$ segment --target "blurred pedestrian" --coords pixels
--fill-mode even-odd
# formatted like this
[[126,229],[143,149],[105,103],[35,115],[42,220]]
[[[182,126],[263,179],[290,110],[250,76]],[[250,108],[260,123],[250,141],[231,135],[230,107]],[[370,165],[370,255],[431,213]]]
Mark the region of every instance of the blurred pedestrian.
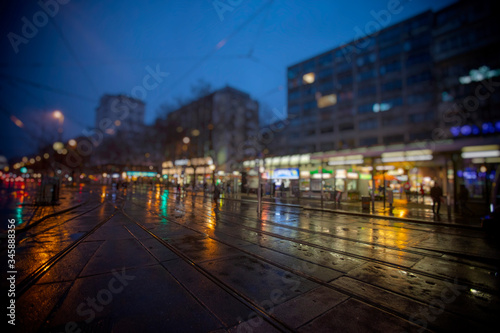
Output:
[[469,210],[467,207],[467,203],[469,196],[469,192],[467,188],[466,188],[464,184],[462,184],[461,186],[460,184],[460,188],[459,192],[458,197],[460,207],[460,211],[462,215],[464,215],[466,210],[469,211]]
[[[439,212],[441,204],[441,197],[443,196],[443,192],[441,188],[437,182],[436,181],[433,187],[432,186],[431,192],[430,194],[433,201],[433,206],[432,206],[434,215],[435,214],[439,214]],[[437,211],[436,208],[436,204],[437,206]]]
[[213,199],[216,204],[217,202],[217,201],[220,195],[220,191],[219,186],[215,185],[214,188],[214,192]]

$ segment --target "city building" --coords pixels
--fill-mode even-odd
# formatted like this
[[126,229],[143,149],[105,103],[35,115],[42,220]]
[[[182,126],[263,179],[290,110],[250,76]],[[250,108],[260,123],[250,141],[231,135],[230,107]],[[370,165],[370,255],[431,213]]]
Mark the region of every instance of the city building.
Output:
[[118,131],[122,131],[128,133],[142,133],[144,124],[145,105],[143,101],[124,95],[110,95],[106,94],[101,98],[99,106],[96,108],[95,129],[107,134],[114,134]]
[[231,87],[225,87],[198,99],[168,114],[166,121],[169,131],[169,142],[166,148],[166,158],[163,164],[163,174],[173,182],[192,183],[200,184],[217,175],[222,179],[238,173],[241,163],[246,157],[246,149],[249,140],[257,135],[259,127],[259,107],[258,102],[252,99],[248,94]]
[[[473,1],[463,0],[436,12],[427,11],[364,37],[292,65],[287,69],[288,99],[288,117],[285,130],[281,131],[268,146],[269,157],[264,160],[268,177],[273,180],[273,172],[283,173],[281,169],[298,168],[299,188],[307,192],[321,187],[312,179],[320,177],[324,179],[324,189],[342,191],[344,198],[355,198],[370,193],[383,194],[387,185],[398,192],[428,192],[434,182],[439,182],[450,199],[457,198],[458,185],[465,184],[473,198],[488,202],[489,189],[500,161],[499,141],[500,123],[500,33],[493,3],[488,1]],[[246,167],[252,168],[255,162],[247,160]]]

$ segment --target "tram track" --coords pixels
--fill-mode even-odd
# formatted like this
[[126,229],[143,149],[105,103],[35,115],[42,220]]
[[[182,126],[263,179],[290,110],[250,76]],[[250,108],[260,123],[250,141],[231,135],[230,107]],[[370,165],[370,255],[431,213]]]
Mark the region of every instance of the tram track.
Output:
[[[211,236],[204,232],[179,222],[169,217],[137,204],[133,203],[134,204],[149,211],[149,212],[166,219],[171,222],[198,233],[213,240],[242,252],[242,253],[296,275],[322,286],[324,286],[353,298],[364,302],[398,317],[407,320],[409,313],[402,313],[374,301],[367,297],[361,296],[343,288],[333,285],[314,276],[281,264],[241,248],[232,244]],[[265,233],[257,229],[245,227],[240,225],[243,228],[258,233],[291,241],[296,243],[305,244],[326,251],[337,253],[347,256],[356,257],[366,261],[373,262],[400,269],[401,267],[385,261],[378,260],[364,256],[354,255],[350,253],[329,249],[331,248],[322,247],[312,243],[308,244],[306,242],[297,240],[271,233]],[[178,253],[181,252],[174,246],[168,243],[139,223],[135,222],[139,226],[159,240],[164,245]],[[449,282],[454,282],[440,276],[419,271],[414,272],[418,274],[436,279]],[[389,291],[395,294],[413,301],[425,307],[425,303],[418,299],[393,291]],[[291,257],[301,261],[307,261],[307,260],[257,244],[258,245],[268,249]],[[310,261],[307,262],[327,268],[333,268]],[[449,311],[450,313],[459,316],[463,314]],[[231,237],[237,237],[237,236],[219,231]],[[367,284],[378,289],[378,285]],[[360,282],[366,283],[366,282],[353,278]],[[195,223],[203,228],[205,226]],[[406,269],[411,275],[411,270]],[[191,262],[193,260],[187,258]],[[200,216],[197,211],[197,216]],[[219,220],[219,222],[228,223],[224,222]]]
[[[29,235],[25,235],[25,237],[17,241],[17,244],[20,244],[26,241],[49,231],[53,229],[61,226],[77,218],[87,214],[95,210],[104,205],[104,202],[100,202],[102,203],[99,203],[95,206],[77,215],[71,217],[62,221],[35,233]],[[16,238],[21,237],[18,233]]]
[[[89,199],[88,197],[84,202],[68,208],[61,211],[55,211],[54,209],[54,213],[52,213],[45,215],[38,219],[32,222],[31,222],[35,214],[36,213],[33,213],[29,220],[24,224],[24,226],[16,230],[16,235],[21,234],[26,232],[30,230],[34,227],[35,227],[42,222],[50,218],[67,214],[80,207],[88,203]],[[42,206],[42,213],[44,209],[44,208],[48,206]],[[39,206],[38,205],[34,211],[38,210]]]
[[[395,264],[391,262],[353,253],[352,252],[342,251],[328,247],[309,242],[306,240],[300,240],[293,238],[284,236],[274,233],[236,223],[239,227],[256,233],[276,238],[301,245],[305,245],[315,249],[338,254],[344,256],[383,265],[400,270],[402,270],[409,274],[416,274],[430,278],[439,280],[450,283],[460,282],[462,284],[493,295],[496,291],[486,287],[472,284],[468,281],[464,281],[463,279],[453,279],[444,277],[440,275],[433,274],[406,266]],[[234,247],[234,245],[225,242],[219,239],[210,236],[204,232],[191,227],[165,216],[150,210],[153,213],[181,226],[202,234],[225,245]],[[280,251],[274,248],[251,242],[254,244],[275,252],[295,258],[328,269],[339,270],[326,265],[294,256],[288,253]],[[217,222],[231,225],[235,225],[234,221],[227,222],[221,219]],[[457,261],[434,256],[436,258],[453,263],[457,263]],[[217,231],[231,237],[238,237],[235,235],[221,231]],[[425,254],[419,254],[423,257],[433,257]],[[239,237],[240,240],[250,242],[249,241]],[[376,246],[376,244],[372,244],[371,245]],[[147,209],[149,208],[143,207],[141,207]],[[483,267],[477,267],[483,269]]]
[[[16,298],[18,299],[41,279],[46,273],[66,256],[87,238],[94,233],[119,212],[119,208],[117,204],[113,204],[114,208],[112,213],[99,221],[94,227],[76,240],[54,255],[33,271],[30,273],[21,281],[16,286]],[[80,217],[91,212],[98,207],[94,207],[77,216]],[[75,217],[57,225],[63,224],[72,220],[77,217]]]
[[[259,220],[263,221],[267,224],[274,225],[281,228],[303,232],[313,235],[320,235],[324,237],[328,237],[333,239],[339,239],[356,243],[359,243],[374,247],[402,252],[440,260],[451,263],[466,264],[470,265],[470,263],[465,263],[459,260],[443,257],[443,255],[457,255],[457,253],[449,252],[441,252],[434,249],[418,248],[426,252],[415,250],[409,250],[406,248],[393,247],[372,242],[361,241],[357,239],[349,238],[306,229],[289,226],[285,224],[277,223],[259,218]],[[404,266],[381,260],[349,252],[342,251],[307,241],[284,236],[279,234],[248,226],[244,224],[238,223],[233,219],[229,222],[222,219],[218,222],[220,222],[232,225],[236,224],[242,228],[259,234],[263,234],[272,237],[299,244],[310,246],[310,247],[340,254],[346,256],[387,265],[396,268],[404,267],[406,271],[412,272],[443,280],[443,277],[418,270],[415,270],[410,267]],[[228,212],[221,211],[222,214],[231,215],[236,218],[251,221],[253,218],[246,217]],[[491,267],[476,264],[474,267],[489,270],[494,269]],[[210,218],[199,208],[195,208],[200,212],[196,215],[205,214],[205,217]],[[470,284],[466,281],[461,281],[465,284]],[[448,280],[448,282],[453,282],[453,280]],[[189,212],[185,209],[184,213]],[[146,206],[142,208],[148,209]],[[499,267],[494,267],[495,270]],[[474,286],[479,288],[479,286]],[[318,264],[313,262],[311,263]]]
[[237,290],[214,275],[191,259],[181,251],[146,228],[134,218],[130,216],[122,209],[122,214],[159,242],[168,249],[177,255],[182,260],[194,268],[200,273],[226,292],[242,303],[253,312],[261,316],[270,324],[282,332],[292,332],[295,330],[283,322],[270,314],[262,307],[250,298]]

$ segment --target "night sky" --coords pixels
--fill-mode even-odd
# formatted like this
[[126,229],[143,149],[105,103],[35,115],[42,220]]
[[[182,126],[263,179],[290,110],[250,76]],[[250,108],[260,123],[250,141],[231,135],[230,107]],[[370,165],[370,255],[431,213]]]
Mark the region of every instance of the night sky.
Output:
[[[146,123],[151,124],[158,115],[159,108],[163,103],[175,104],[176,100],[190,98],[191,87],[201,80],[208,82],[214,90],[229,85],[247,92],[268,110],[276,109],[273,115],[268,111],[267,121],[286,117],[286,67],[359,37],[356,31],[366,32],[365,25],[376,20],[373,14],[386,11],[391,0],[336,1],[330,0],[220,0],[106,1],[60,0],[57,10],[53,5],[47,7],[53,19],[46,15],[36,1],[4,1],[0,8],[1,13],[0,26],[1,45],[0,64],[0,105],[1,141],[0,154],[9,158],[35,153],[40,146],[57,138],[57,120],[52,117],[53,110],[61,110],[65,116],[63,138],[67,140],[82,135],[83,129],[94,127],[95,110],[102,94],[129,94],[146,92]],[[415,0],[407,2],[402,0],[399,14],[393,14],[379,25],[385,27],[429,9],[437,10],[455,1],[451,0]],[[158,71],[157,80],[147,81],[151,90],[142,89],[144,77],[151,71]],[[21,129],[11,120],[11,116],[17,117],[25,125]],[[34,31],[29,27],[35,22],[40,26]],[[41,3],[54,3],[56,0],[42,0]]]

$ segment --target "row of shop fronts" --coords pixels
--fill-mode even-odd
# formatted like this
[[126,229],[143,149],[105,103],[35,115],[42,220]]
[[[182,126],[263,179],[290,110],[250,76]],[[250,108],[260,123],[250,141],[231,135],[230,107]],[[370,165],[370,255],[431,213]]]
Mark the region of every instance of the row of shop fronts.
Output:
[[395,198],[410,199],[423,194],[428,194],[436,181],[440,184],[444,193],[452,202],[457,196],[459,185],[465,185],[468,190],[470,198],[488,202],[491,191],[500,162],[500,146],[487,140],[477,139],[471,142],[445,141],[422,144],[389,146],[295,155],[269,157],[244,161],[237,170],[223,170],[224,166],[217,167],[209,157],[187,160],[168,161],[163,163],[162,176],[174,184],[201,185],[205,183],[212,184],[214,180],[218,184],[230,185],[232,191],[255,191],[259,183],[259,170],[261,174],[261,182],[265,194],[282,193],[292,196],[316,196],[321,192],[330,194],[340,195],[342,200],[359,200],[361,196],[373,195],[377,198],[381,197],[389,190],[393,192]]

